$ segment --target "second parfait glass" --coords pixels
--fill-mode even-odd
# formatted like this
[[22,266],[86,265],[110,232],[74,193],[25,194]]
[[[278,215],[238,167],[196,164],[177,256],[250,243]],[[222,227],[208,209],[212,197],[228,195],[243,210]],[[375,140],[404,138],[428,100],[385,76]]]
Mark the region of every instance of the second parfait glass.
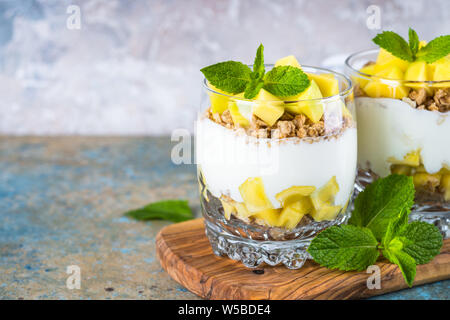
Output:
[[[349,216],[349,205],[354,188],[357,162],[357,133],[352,84],[346,76],[329,70],[314,67],[302,66],[303,71],[314,81],[300,99],[291,101],[279,99],[262,89],[258,96],[251,100],[244,99],[242,95],[228,95],[203,81],[203,94],[197,126],[196,146],[200,194],[206,232],[215,254],[241,261],[246,267],[256,267],[264,263],[271,265],[283,264],[292,269],[300,268],[310,256],[306,250],[313,237],[327,227],[345,222]],[[266,65],[266,69],[271,69],[273,65]]]
[[[416,191],[415,204],[410,217],[414,220],[420,220],[435,224],[445,236],[449,237],[450,204],[450,77],[447,58],[429,65],[421,61],[409,63],[393,56],[383,50],[374,49],[352,54],[346,61],[346,68],[355,85],[355,102],[358,119],[358,169],[357,185],[359,191],[375,179],[386,176],[392,173],[412,176]],[[434,80],[414,81],[404,79],[421,78]]]

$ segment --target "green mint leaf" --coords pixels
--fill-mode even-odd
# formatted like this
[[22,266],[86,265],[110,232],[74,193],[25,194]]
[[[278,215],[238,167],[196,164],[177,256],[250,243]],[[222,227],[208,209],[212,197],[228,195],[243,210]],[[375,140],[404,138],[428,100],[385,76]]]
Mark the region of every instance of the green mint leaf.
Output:
[[286,97],[293,96],[299,94],[308,88],[311,82],[306,74],[300,69],[295,67],[289,66],[278,66],[280,67],[275,67],[267,73],[264,78],[264,89],[278,97]]
[[217,88],[231,94],[237,94],[243,92],[250,80],[251,69],[245,65],[240,62],[232,61],[227,61],[208,66],[200,70],[208,81]]
[[406,209],[404,209],[400,214],[398,218],[396,220],[395,218],[390,221],[387,227],[386,232],[383,237],[382,242],[383,247],[388,247],[390,242],[405,229],[408,225],[409,215],[410,211]]
[[405,280],[409,287],[411,287],[413,283],[416,273],[416,264],[414,258],[413,258],[405,252],[396,248],[389,249],[383,249],[383,255],[391,262],[398,265]]
[[412,178],[404,175],[391,175],[385,178],[381,178],[366,187],[357,197],[354,204],[355,208],[348,223],[360,227],[366,227],[371,229],[377,240],[380,242],[386,232],[389,224],[394,219],[398,219],[405,209],[409,212],[414,202],[414,195],[415,191]]
[[411,28],[409,28],[409,46],[414,60],[419,48],[419,38],[416,32]]
[[450,54],[450,34],[445,36],[441,36],[436,38],[429,42],[426,46],[421,48],[416,54],[417,60],[426,61],[424,62],[431,63],[440,59]]
[[264,85],[264,82],[258,79],[257,80],[253,80],[250,82],[249,83],[245,89],[244,96],[245,99],[251,99],[255,98],[258,94],[260,90]]
[[262,78],[264,75],[265,71],[264,60],[264,56],[263,54],[264,48],[262,44],[261,43],[259,47],[258,47],[256,55],[253,66],[253,73],[255,73],[256,74],[258,79],[262,79]]
[[408,43],[399,35],[391,31],[385,31],[380,33],[374,38],[372,40],[373,42],[393,55],[399,58],[410,62],[414,61],[412,53]]
[[175,222],[179,222],[188,220],[193,219],[193,214],[186,200],[165,200],[163,201],[155,202],[138,209],[129,211],[124,214],[137,220],[150,220],[159,219],[171,221]]
[[417,221],[411,223],[405,228],[400,233],[399,239],[403,242],[403,251],[415,259],[416,264],[424,264],[429,262],[437,255],[438,255],[443,244],[443,238],[438,228],[435,226],[425,222]]
[[374,264],[379,256],[379,252],[377,248],[378,243],[371,231],[366,228],[360,228],[349,225],[342,225],[340,226],[333,226],[323,231],[313,239],[308,249],[308,251],[316,262],[323,266],[333,269],[338,269],[346,271],[351,270],[364,270],[370,265]]

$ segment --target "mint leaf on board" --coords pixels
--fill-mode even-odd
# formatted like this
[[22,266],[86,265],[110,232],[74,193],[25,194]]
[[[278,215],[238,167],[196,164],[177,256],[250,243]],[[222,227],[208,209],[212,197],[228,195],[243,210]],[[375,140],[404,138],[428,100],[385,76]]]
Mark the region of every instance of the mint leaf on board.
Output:
[[374,264],[379,256],[379,252],[377,248],[378,242],[369,229],[365,228],[361,228],[349,225],[331,226],[326,229],[313,239],[308,249],[314,260],[322,266],[333,269],[337,269],[346,271],[351,270],[364,270],[370,265]]
[[372,39],[373,42],[393,55],[399,58],[410,62],[414,61],[413,55],[410,48],[409,44],[402,37],[396,33],[391,31],[384,31],[384,32],[377,34],[377,36]]
[[419,38],[416,32],[411,28],[409,28],[409,46],[414,60],[415,58],[419,48]]
[[273,68],[265,75],[264,80],[264,89],[274,95],[278,97],[288,97],[293,96],[299,94],[308,88],[311,82],[306,74],[300,69],[295,67],[289,66],[279,66]]
[[414,197],[415,191],[412,177],[408,177],[404,175],[397,175],[393,174],[385,178],[381,178],[366,187],[358,196],[355,201],[353,214],[349,220],[349,224],[361,227],[366,227],[371,229],[377,240],[381,241],[385,233],[390,222],[391,221],[400,217],[404,210],[409,212],[414,202]]
[[400,232],[399,239],[403,244],[403,251],[415,259],[416,264],[424,264],[429,262],[437,255],[438,255],[443,244],[443,239],[442,235],[437,227],[428,223],[420,221],[416,221],[409,224],[409,225]]
[[240,93],[244,91],[247,85],[251,80],[250,75],[252,70],[247,66],[240,62],[232,61],[227,61],[205,67],[200,70],[204,75],[207,80],[214,86],[219,89],[231,94],[236,94]]
[[157,219],[166,220],[174,222],[179,222],[188,220],[193,219],[193,214],[186,200],[165,200],[163,201],[155,202],[147,205],[141,208],[129,211],[124,214],[127,216],[133,218],[137,220],[152,220]]
[[396,220],[395,218],[390,221],[388,225],[385,233],[381,242],[383,247],[388,247],[391,241],[405,229],[408,225],[409,215],[410,211],[405,209],[400,213],[398,218]]
[[257,79],[262,79],[265,73],[264,58],[263,52],[264,48],[262,44],[261,43],[259,47],[258,47],[256,55],[253,66],[253,72],[256,76]]
[[416,264],[414,259],[409,255],[400,249],[396,248],[391,249],[383,249],[383,255],[391,262],[398,265],[405,280],[409,287],[411,287],[413,283],[416,273]]
[[445,36],[441,36],[436,38],[431,41],[425,46],[420,49],[416,55],[418,61],[424,61],[428,63],[432,63],[450,54],[450,34]]

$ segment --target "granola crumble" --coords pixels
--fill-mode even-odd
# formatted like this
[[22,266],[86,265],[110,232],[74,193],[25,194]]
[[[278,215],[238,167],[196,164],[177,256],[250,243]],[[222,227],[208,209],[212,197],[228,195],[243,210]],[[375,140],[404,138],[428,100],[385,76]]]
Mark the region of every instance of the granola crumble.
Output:
[[409,99],[415,103],[415,107],[411,102],[410,105],[420,110],[438,111],[443,113],[450,111],[450,88],[440,89],[436,90],[433,95],[428,95],[426,90],[423,88],[421,88],[416,90],[412,90],[409,94]]
[[278,139],[295,137],[302,138],[310,137],[313,138],[321,137],[330,134],[336,134],[348,127],[352,126],[352,118],[343,114],[342,125],[337,127],[333,130],[326,130],[323,117],[316,123],[312,122],[308,117],[303,114],[293,114],[286,111],[277,121],[273,126],[269,126],[255,115],[253,115],[248,128],[242,128],[239,124],[234,124],[229,111],[228,110],[224,111],[221,115],[217,113],[212,113],[210,108],[205,115],[211,120],[227,128],[239,130],[245,132],[247,135],[258,138],[267,138]]

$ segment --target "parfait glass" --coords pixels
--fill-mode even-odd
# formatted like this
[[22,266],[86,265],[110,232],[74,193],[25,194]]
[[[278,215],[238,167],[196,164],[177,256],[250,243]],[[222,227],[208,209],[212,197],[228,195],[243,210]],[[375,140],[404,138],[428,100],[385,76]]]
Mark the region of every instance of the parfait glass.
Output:
[[[435,224],[445,237],[449,237],[450,206],[450,73],[447,80],[431,81],[408,81],[398,77],[400,68],[393,68],[389,71],[371,72],[367,71],[372,68],[376,71],[375,63],[379,50],[357,52],[346,59],[346,72],[355,84],[355,102],[358,120],[358,163],[357,192],[363,190],[366,185],[376,179],[393,173],[412,176],[416,190],[414,207],[410,216],[411,220],[420,220]],[[416,63],[417,69],[422,68],[428,73],[427,79],[440,67],[438,63],[428,65]]]
[[[203,80],[202,99],[196,127],[196,156],[201,205],[207,236],[215,254],[240,261],[247,267],[254,268],[262,264],[275,265],[282,264],[291,269],[300,268],[310,256],[306,250],[312,239],[322,230],[330,226],[343,223],[349,218],[349,206],[354,188],[357,163],[357,134],[352,82],[344,75],[321,68],[301,66],[308,75],[335,79],[337,94],[323,98],[292,100],[272,99],[245,99],[242,94],[232,96],[216,89]],[[272,69],[273,65],[266,65],[266,70]]]

